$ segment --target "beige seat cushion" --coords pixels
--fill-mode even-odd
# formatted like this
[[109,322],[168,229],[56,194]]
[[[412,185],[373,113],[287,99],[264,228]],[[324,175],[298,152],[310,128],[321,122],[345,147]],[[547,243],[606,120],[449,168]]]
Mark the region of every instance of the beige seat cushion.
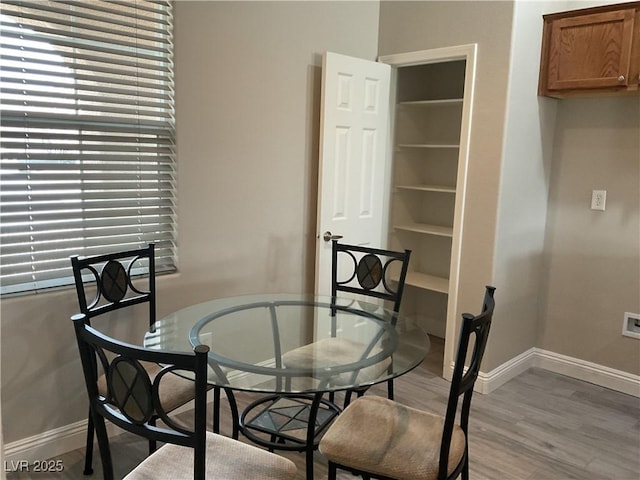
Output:
[[[161,403],[165,411],[169,412],[183,405],[191,400],[195,397],[195,386],[194,381],[175,374],[170,373],[165,375],[160,382],[159,389],[159,395]],[[152,383],[155,377],[161,370],[160,366],[151,362],[141,362],[142,366],[147,372]],[[100,394],[104,396],[107,392],[105,375],[101,375],[98,379],[98,390]]]
[[[206,479],[235,480],[287,480],[295,478],[296,472],[296,467],[294,463],[283,457],[227,437],[207,432],[206,473]],[[166,444],[146,459],[124,478],[124,480],[193,480],[193,462],[194,450],[188,447]]]
[[[385,398],[373,396],[364,396],[351,403],[335,421],[320,442],[319,449],[324,456],[335,463],[376,474],[404,480],[429,480],[437,478],[439,457],[443,426],[443,417],[405,406]],[[448,468],[450,474],[462,459],[465,449],[465,434],[459,426],[454,425]]]
[[[328,337],[287,352],[282,357],[283,366],[291,368],[307,368],[320,370],[324,368],[359,362],[366,349],[365,344],[338,337]],[[391,364],[391,358],[389,357],[378,363],[364,368],[358,372],[357,383],[365,383],[376,380]],[[331,383],[335,385],[352,385],[352,371],[331,376]],[[381,347],[377,346],[368,354],[369,358],[381,352]]]

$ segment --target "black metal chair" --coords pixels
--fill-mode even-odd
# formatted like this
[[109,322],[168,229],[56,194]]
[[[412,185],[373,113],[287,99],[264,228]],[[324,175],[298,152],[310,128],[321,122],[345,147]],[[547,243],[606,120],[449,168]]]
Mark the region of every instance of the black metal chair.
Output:
[[[394,313],[399,313],[411,253],[410,249],[403,252],[339,243],[338,240],[332,240],[332,282],[331,291],[332,297],[336,297],[339,292],[344,292],[378,298],[392,303]],[[393,267],[397,262],[400,266],[396,272],[392,272]],[[346,265],[343,260],[347,259]],[[397,274],[395,279],[393,273]]]
[[[112,480],[114,476],[111,454],[106,430],[105,419],[127,431],[165,444],[148,457],[126,476],[126,480],[165,480],[220,478],[229,480],[255,478],[278,480],[294,479],[297,467],[290,460],[239,441],[206,431],[207,375],[209,346],[197,345],[192,353],[180,353],[147,349],[117,341],[88,326],[88,318],[84,313],[72,316],[93,418],[99,444],[105,480]],[[170,417],[162,402],[164,388],[171,388],[171,378],[180,376],[189,376],[194,404],[193,417],[185,422]],[[163,365],[161,369],[151,378],[143,364]],[[102,394],[99,387],[100,378],[106,378],[106,391]],[[153,419],[158,417],[163,425],[158,427]]]
[[[152,242],[147,247],[100,255],[81,257],[77,255],[70,256],[80,311],[85,314],[89,325],[92,318],[116,310],[144,303],[148,303],[149,330],[154,332],[156,317],[155,259],[155,246]],[[88,301],[88,295],[90,288],[96,288],[92,300]],[[139,275],[135,285],[132,277]]]
[[[329,460],[328,479],[335,480],[337,468],[349,470],[366,478],[417,480],[451,480],[461,475],[464,480],[469,479],[468,454],[468,421],[473,390],[487,342],[495,305],[494,298],[495,288],[487,286],[481,312],[478,316],[463,313],[461,332],[446,413],[444,417],[405,406],[382,397],[368,396],[359,398],[349,405],[330,427],[320,443],[319,450]],[[465,373],[465,362],[473,334],[474,338],[473,351],[468,368]],[[462,401],[457,424],[458,404],[461,396]]]
[[[71,261],[80,311],[89,326],[93,318],[113,311],[146,303],[148,308],[149,330],[154,332],[156,317],[155,258],[155,245],[150,243],[147,247],[115,253],[85,257],[71,256]],[[166,410],[171,411],[194,399],[193,382],[177,376],[173,376],[167,383],[172,382],[172,387],[164,391],[162,400]],[[88,421],[84,474],[89,476],[93,471],[92,467],[94,428],[91,412],[89,412]],[[161,369],[158,365],[145,362],[144,366],[152,377]],[[155,440],[149,439],[149,454],[153,453],[156,448]],[[103,394],[106,390],[106,379],[100,379],[99,388]]]
[[[399,313],[411,253],[409,249],[403,252],[339,243],[338,240],[332,240],[332,274],[331,295],[334,302],[341,291],[356,296],[372,297],[391,303],[393,312]],[[354,349],[352,343],[336,336],[337,326],[334,322],[331,326],[331,337],[319,341],[290,351],[283,355],[283,363],[297,366],[330,364],[335,355],[349,358]],[[358,373],[363,377],[377,377],[389,366],[391,359],[385,364],[374,365]],[[345,406],[349,403],[353,391],[359,396],[366,392],[366,388],[346,391]],[[393,380],[388,380],[388,398],[394,399]],[[356,349],[361,352],[372,353],[371,347]],[[342,377],[336,377],[333,383],[340,384]]]

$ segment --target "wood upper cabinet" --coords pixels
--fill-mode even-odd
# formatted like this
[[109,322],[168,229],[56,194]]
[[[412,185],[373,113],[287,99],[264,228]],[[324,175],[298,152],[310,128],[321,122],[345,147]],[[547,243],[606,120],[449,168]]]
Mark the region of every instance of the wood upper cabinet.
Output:
[[571,96],[605,94],[639,94],[640,72],[640,2],[631,2],[621,4],[543,15],[544,22],[541,63],[538,95],[561,98]]

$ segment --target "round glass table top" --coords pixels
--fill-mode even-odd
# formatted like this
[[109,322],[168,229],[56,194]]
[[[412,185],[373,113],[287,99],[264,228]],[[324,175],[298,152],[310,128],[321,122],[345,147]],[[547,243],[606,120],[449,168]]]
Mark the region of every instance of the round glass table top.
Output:
[[209,382],[214,385],[239,390],[273,393],[294,393],[334,391],[375,384],[406,373],[421,363],[429,350],[429,338],[413,319],[401,316],[372,303],[352,299],[290,294],[262,294],[216,299],[184,308],[157,321],[155,332],[147,332],[144,341],[144,347],[178,351],[192,351],[197,344],[209,345]]

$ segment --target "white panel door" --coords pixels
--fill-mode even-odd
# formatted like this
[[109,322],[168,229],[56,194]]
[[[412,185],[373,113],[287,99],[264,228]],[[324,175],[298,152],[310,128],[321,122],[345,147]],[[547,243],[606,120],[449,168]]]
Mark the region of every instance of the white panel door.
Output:
[[386,218],[385,197],[389,182],[387,176],[386,160],[389,118],[390,65],[326,52],[323,58],[320,141],[320,161],[318,181],[318,213],[316,263],[316,294],[330,294],[331,278],[331,241],[325,239],[326,232],[342,237],[345,243],[381,247],[386,244],[386,229],[383,223]]

